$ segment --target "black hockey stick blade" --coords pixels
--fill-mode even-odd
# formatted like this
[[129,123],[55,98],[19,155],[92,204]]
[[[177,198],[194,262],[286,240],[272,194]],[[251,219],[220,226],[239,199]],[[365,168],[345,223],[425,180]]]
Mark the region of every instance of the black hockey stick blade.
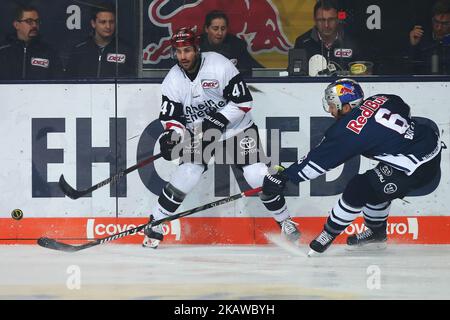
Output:
[[37,244],[43,247],[55,250],[61,251],[72,252],[80,250],[79,246],[75,246],[56,241],[57,240],[45,237],[42,237],[37,240]]
[[131,229],[106,237],[94,240],[89,242],[82,245],[72,245],[57,241],[56,239],[46,238],[48,237],[42,237],[37,240],[37,244],[42,247],[55,250],[67,252],[74,252],[82,250],[87,248],[119,239],[126,236],[134,234],[140,231],[146,227],[150,223],[146,223],[135,228]]
[[148,226],[155,226],[165,222],[175,220],[195,213],[201,211],[218,206],[234,201],[241,198],[257,194],[263,190],[260,186],[259,188],[251,189],[229,197],[215,201],[209,203],[165,218],[155,221],[150,221],[147,223],[139,226],[107,237],[98,239],[81,245],[72,245],[60,242],[54,239],[43,237],[38,239],[37,244],[43,247],[56,250],[69,252],[73,252],[77,251],[101,244],[113,241],[129,235],[135,234]]
[[84,195],[84,193],[76,190],[69,185],[66,181],[63,174],[62,176],[61,174],[59,181],[59,186],[63,193],[72,199],[77,199]]

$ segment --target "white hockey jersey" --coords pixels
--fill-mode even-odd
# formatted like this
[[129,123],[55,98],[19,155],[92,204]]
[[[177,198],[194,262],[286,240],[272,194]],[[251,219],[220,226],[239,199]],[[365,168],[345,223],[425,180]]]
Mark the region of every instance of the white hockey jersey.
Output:
[[195,127],[199,127],[205,115],[220,112],[230,121],[220,140],[224,140],[241,132],[253,124],[251,113],[252,105],[252,96],[247,86],[239,72],[230,60],[220,54],[213,52],[206,52],[201,54],[200,68],[195,79],[191,81],[181,67],[177,65],[173,66],[162,83],[162,105],[159,119],[165,129],[173,129],[182,134],[186,129],[193,132]]

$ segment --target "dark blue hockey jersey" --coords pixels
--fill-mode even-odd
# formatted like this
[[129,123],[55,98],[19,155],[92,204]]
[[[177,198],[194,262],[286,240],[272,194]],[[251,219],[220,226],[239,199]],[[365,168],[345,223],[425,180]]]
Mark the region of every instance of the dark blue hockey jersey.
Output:
[[304,157],[285,170],[291,181],[297,182],[313,179],[342,164],[354,156],[360,155],[383,162],[410,175],[422,164],[432,159],[439,154],[441,147],[439,133],[429,126],[418,123],[411,119],[409,106],[397,95],[380,95],[368,97],[359,107],[354,109],[335,123],[327,130],[323,139],[319,145],[314,148]]

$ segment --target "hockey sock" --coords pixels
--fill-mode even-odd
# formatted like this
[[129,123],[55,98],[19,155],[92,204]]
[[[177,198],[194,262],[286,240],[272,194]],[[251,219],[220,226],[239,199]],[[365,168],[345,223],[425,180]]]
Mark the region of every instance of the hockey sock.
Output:
[[353,207],[348,204],[341,198],[333,208],[329,217],[328,218],[324,228],[326,231],[334,235],[337,235],[343,232],[347,226],[349,226],[360,213],[363,208],[357,207]]
[[277,222],[280,222],[290,217],[289,211],[288,211],[286,203],[284,196],[280,195],[266,195],[262,193],[261,192],[260,197],[261,201],[268,211],[270,211],[274,218]]
[[156,220],[159,220],[168,216],[172,214],[176,211],[183,201],[186,195],[186,194],[177,189],[169,183],[163,189],[158,199],[158,204],[151,212]]
[[372,229],[378,229],[382,227],[386,226],[389,213],[391,205],[391,200],[377,205],[367,204],[363,207],[363,213],[366,226]]

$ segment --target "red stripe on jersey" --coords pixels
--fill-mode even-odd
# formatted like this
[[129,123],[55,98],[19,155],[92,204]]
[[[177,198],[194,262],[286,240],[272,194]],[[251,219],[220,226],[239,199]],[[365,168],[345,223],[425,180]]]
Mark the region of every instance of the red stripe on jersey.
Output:
[[167,122],[166,125],[166,130],[168,130],[172,128],[173,127],[177,127],[183,130],[185,130],[185,127],[182,125],[178,123],[171,122]]
[[239,109],[246,113],[250,111],[252,108],[250,107],[239,107]]

